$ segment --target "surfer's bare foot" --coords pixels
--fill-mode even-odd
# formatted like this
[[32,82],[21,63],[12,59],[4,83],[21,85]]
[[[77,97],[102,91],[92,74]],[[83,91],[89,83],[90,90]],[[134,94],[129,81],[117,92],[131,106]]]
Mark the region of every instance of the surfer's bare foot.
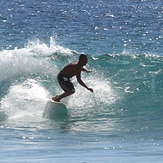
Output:
[[60,96],[56,96],[51,98],[53,99],[51,100],[58,102],[60,102],[60,100],[58,100],[58,97]]

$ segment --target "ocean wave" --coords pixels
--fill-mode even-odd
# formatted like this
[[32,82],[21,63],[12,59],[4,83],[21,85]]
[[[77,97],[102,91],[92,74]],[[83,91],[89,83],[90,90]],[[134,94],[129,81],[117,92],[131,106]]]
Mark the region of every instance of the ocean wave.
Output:
[[[88,122],[88,123],[85,127],[91,128],[88,124],[94,123],[103,119],[105,123],[103,130],[107,130],[107,124],[111,128],[118,125],[119,129],[130,128],[142,128],[159,127],[160,122],[162,122],[161,117],[162,110],[163,84],[162,64],[163,60],[162,56],[154,55],[135,55],[122,53],[124,54],[108,54],[96,56],[88,55],[89,62],[88,63],[87,68],[94,70],[89,74],[82,74],[83,79],[86,83],[95,90],[93,94],[82,88],[73,78],[73,82],[76,88],[76,93],[70,97],[63,100],[63,101],[69,109],[71,122],[78,120]],[[62,67],[72,61],[78,59],[79,53],[74,51],[54,44],[52,39],[53,45],[48,46],[45,44],[38,42],[32,42],[22,49],[4,50],[0,52],[0,69],[1,73],[0,77],[1,93],[1,120],[5,120],[7,115],[8,119],[19,119],[25,117],[33,117],[34,114],[37,117],[41,117],[45,106],[47,98],[51,98],[53,96],[62,92],[57,82],[56,77],[59,70]],[[100,123],[95,125],[100,128]],[[94,118],[94,122],[89,120]],[[108,119],[112,123],[109,125]]]

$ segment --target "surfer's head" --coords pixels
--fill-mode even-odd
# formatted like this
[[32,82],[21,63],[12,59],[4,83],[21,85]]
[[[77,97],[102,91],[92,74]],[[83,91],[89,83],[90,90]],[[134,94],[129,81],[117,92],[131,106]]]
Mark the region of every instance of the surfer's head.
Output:
[[82,66],[86,65],[88,61],[87,56],[86,54],[81,54],[79,57],[79,64]]

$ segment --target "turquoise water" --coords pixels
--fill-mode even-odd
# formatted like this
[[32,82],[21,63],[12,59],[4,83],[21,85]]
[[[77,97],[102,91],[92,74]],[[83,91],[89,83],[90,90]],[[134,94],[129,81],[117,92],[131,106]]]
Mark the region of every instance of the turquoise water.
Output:
[[[163,144],[162,110],[163,102],[163,75],[162,71],[163,65],[162,47],[163,43],[162,34],[162,13],[163,5],[162,1],[126,1],[115,0],[109,1],[58,1],[33,1],[26,0],[22,1],[16,0],[14,1],[1,1],[0,8],[0,21],[1,27],[0,32],[1,36],[0,45],[0,131],[1,134],[0,141],[1,146],[0,151],[1,162],[55,162],[60,163],[69,162],[79,163],[118,162],[162,162]],[[64,112],[60,117],[47,111],[47,100],[53,96],[62,92],[56,80],[56,75],[63,66],[77,59],[82,51],[88,55],[89,64],[85,67],[93,72],[89,74],[82,73],[82,77],[86,84],[94,89],[93,94],[86,90],[78,84],[75,78],[72,79],[77,93],[63,100],[68,109],[68,112]]]

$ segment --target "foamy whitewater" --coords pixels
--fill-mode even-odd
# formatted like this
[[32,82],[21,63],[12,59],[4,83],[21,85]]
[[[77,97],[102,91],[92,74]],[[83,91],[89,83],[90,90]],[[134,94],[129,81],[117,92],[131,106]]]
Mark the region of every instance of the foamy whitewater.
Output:
[[[163,5],[162,1],[150,1],[141,0],[129,1],[125,0],[109,1],[87,1],[83,0],[77,1],[48,1],[24,0],[7,1],[2,0],[0,6],[0,21],[1,27],[0,32],[1,36],[0,45],[0,135],[0,154],[1,162],[5,163],[12,162],[35,162],[40,163],[44,162],[69,163],[105,163],[112,162],[116,163],[137,162],[147,163],[152,162],[163,162],[163,121],[162,117],[163,113],[163,59],[162,52],[163,48],[162,29],[162,23],[163,19],[162,14]],[[78,59],[80,53],[86,53],[88,56],[88,63],[85,67],[93,71],[89,74],[82,72],[82,78],[85,83],[94,90],[94,93],[89,92],[78,83],[75,77],[71,79],[74,84],[76,92],[73,95],[61,100],[69,109],[60,116],[47,110],[47,101],[54,95],[62,93],[62,89],[59,86],[56,77],[62,67],[71,62]]]

